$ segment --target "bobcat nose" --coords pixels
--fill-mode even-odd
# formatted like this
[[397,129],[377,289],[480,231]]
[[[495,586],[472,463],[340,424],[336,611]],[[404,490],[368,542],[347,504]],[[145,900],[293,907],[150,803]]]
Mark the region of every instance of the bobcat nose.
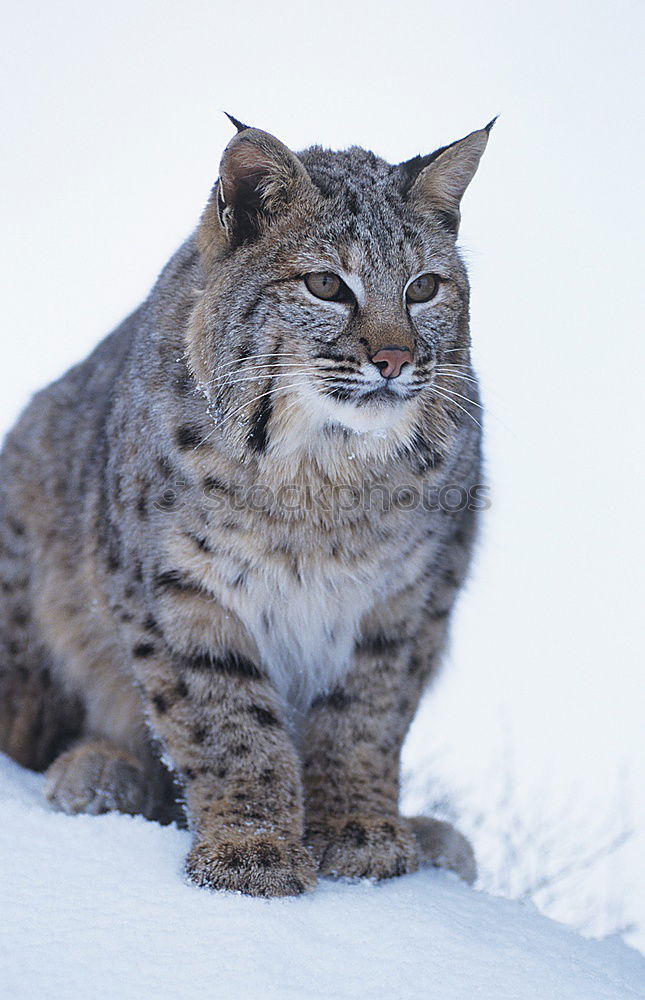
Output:
[[376,354],[372,356],[371,360],[380,370],[381,375],[385,378],[389,379],[398,377],[404,364],[413,362],[411,350],[397,347],[390,347],[379,350]]

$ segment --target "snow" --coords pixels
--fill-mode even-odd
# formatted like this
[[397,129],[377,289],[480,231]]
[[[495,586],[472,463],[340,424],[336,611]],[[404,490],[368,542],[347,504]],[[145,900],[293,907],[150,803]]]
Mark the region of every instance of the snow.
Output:
[[[557,903],[541,902],[552,915],[597,933],[635,923],[631,940],[645,950],[645,686],[642,681],[644,533],[637,530],[632,512],[639,510],[642,409],[642,160],[642,5],[633,0],[583,5],[575,0],[410,3],[395,9],[386,0],[318,5],[286,0],[244,5],[198,0],[161,4],[152,0],[113,0],[109,5],[58,1],[4,4],[0,62],[3,139],[0,190],[4,196],[0,247],[3,299],[0,434],[9,429],[30,395],[78,361],[146,295],[160,268],[195,225],[217,174],[219,158],[233,131],[224,108],[299,149],[316,142],[338,150],[357,142],[395,163],[459,138],[501,113],[477,176],[465,196],[460,241],[471,272],[474,357],[483,385],[486,469],[493,496],[473,573],[453,626],[452,655],[414,723],[404,766],[465,801],[464,816],[484,815],[489,836],[473,830],[481,856],[509,839],[508,819],[523,836],[511,882],[532,880],[578,852],[587,857],[623,829],[634,836],[608,858],[558,886]],[[500,778],[509,770],[512,796],[499,797]],[[426,808],[424,788],[407,809]]]
[[452,876],[428,870],[384,884],[320,882],[314,893],[297,899],[257,900],[234,894],[210,893],[185,884],[181,869],[190,834],[130,816],[70,817],[50,811],[41,795],[43,779],[0,756],[0,902],[3,919],[0,978],[11,1000],[44,1000],[174,998],[244,1000],[351,1000],[411,1000],[431,997],[446,1000],[598,1000],[645,997],[645,960],[619,940],[589,941],[539,915],[535,909],[473,891]]

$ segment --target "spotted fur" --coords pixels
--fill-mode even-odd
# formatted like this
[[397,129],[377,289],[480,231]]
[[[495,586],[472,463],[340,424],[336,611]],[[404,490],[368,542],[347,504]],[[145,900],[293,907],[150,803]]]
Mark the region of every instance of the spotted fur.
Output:
[[[82,363],[35,397],[6,441],[0,460],[0,746],[25,765],[48,770],[47,796],[63,811],[138,811],[166,822],[183,814],[195,837],[186,870],[196,883],[262,895],[298,894],[314,885],[316,873],[384,878],[415,869],[421,856],[473,876],[472,853],[460,836],[429,820],[404,821],[398,811],[400,748],[422,692],[437,670],[453,603],[468,566],[478,507],[470,501],[480,484],[480,408],[469,352],[468,279],[455,242],[460,200],[486,144],[488,128],[424,158],[393,166],[361,148],[335,153],[316,147],[295,155],[270,135],[238,124],[238,132],[225,151],[218,180],[196,231],[171,259],[148,299]],[[343,280],[343,300],[323,302],[308,291],[303,276],[329,270]],[[425,306],[406,303],[405,286],[424,271],[440,275],[440,294]],[[394,344],[414,358],[387,382],[371,357]],[[453,507],[426,501],[450,485],[470,500]]]

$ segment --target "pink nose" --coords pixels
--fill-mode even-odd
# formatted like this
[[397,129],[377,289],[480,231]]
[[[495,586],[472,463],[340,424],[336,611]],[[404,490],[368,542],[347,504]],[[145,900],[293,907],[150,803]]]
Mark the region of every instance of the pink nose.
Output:
[[385,378],[394,378],[398,377],[404,364],[413,362],[411,350],[395,347],[380,349],[371,359],[374,364],[379,367],[381,375]]

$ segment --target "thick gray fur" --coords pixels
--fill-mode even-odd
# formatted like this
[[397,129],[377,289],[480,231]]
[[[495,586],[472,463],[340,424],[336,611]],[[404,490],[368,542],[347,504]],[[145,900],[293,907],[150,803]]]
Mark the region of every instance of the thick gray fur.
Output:
[[[197,230],[168,262],[147,300],[75,368],[35,397],[5,441],[0,464],[0,747],[28,767],[48,770],[47,797],[67,812],[136,811],[165,821],[184,816],[195,836],[186,871],[199,884],[265,895],[295,894],[313,886],[317,873],[382,878],[411,871],[424,859],[474,877],[473,852],[455,830],[418,817],[410,824],[398,812],[400,748],[423,691],[437,670],[451,610],[468,567],[481,497],[479,398],[470,358],[468,278],[456,245],[460,201],[489,136],[485,128],[431,155],[393,166],[360,147],[337,153],[315,147],[295,155],[267,133],[243,127],[225,150],[218,180]],[[309,292],[304,276],[323,272],[341,276],[345,299],[329,303]],[[439,276],[435,299],[419,304],[406,301],[406,286],[424,272]],[[411,355],[400,376],[387,381],[371,357],[393,348]]]

